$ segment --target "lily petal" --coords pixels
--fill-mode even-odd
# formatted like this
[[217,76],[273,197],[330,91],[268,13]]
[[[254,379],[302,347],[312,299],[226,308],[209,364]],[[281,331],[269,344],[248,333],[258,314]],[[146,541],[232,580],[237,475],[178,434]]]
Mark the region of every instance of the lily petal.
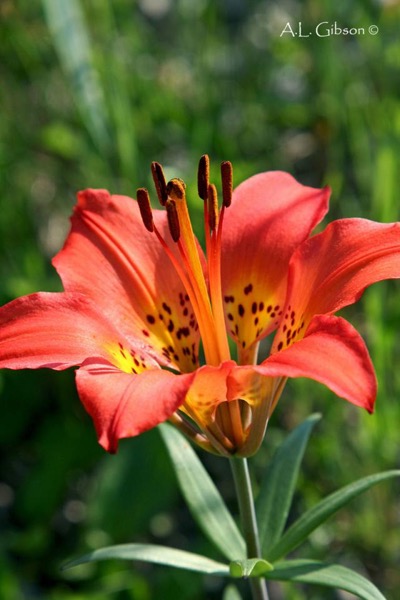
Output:
[[222,235],[222,282],[228,330],[242,348],[249,347],[257,340],[271,332],[278,324],[285,298],[288,266],[291,255],[301,242],[307,238],[312,230],[322,219],[327,211],[330,192],[329,188],[317,189],[300,185],[291,175],[281,172],[268,172],[253,176],[241,184],[234,190],[232,205],[226,210]]
[[[153,347],[153,354],[160,363],[185,371],[193,370],[197,364],[197,355],[199,339],[198,329],[192,308],[184,287],[166,253],[154,234],[147,231],[143,224],[136,201],[124,196],[111,196],[106,190],[87,190],[78,194],[78,202],[71,220],[72,227],[64,247],[54,259],[53,263],[61,277],[65,290],[80,292],[91,298],[101,312],[128,338],[139,339]],[[170,237],[165,211],[153,211],[153,217],[158,229],[173,253],[177,251]]]
[[0,309],[0,368],[19,369],[49,368],[59,370],[82,364],[87,358],[103,358],[122,371],[129,373],[135,373],[158,365],[150,355],[145,345],[139,342],[128,341],[109,321],[101,315],[89,299],[80,294],[66,293],[37,293],[14,300]]
[[400,277],[400,223],[383,224],[363,219],[341,219],[333,222],[321,233],[304,242],[295,252],[291,261],[289,272],[287,300],[281,325],[273,343],[273,351],[279,350],[288,346],[302,336],[313,315],[326,313],[331,314],[359,300],[366,287],[381,280]]
[[169,418],[182,404],[194,374],[175,375],[170,372],[155,368],[146,370],[138,375],[123,373],[108,363],[100,361],[88,361],[76,373],[76,380],[79,396],[87,411],[93,419],[100,444],[109,452],[116,452],[119,439],[135,436],[148,430]]
[[[232,371],[228,379],[229,397],[240,397],[254,405],[256,396],[254,392],[269,386],[269,379],[277,377],[304,377],[313,379],[325,385],[340,397],[373,413],[377,389],[376,379],[373,366],[364,341],[352,325],[340,317],[319,315],[313,318],[304,338],[283,351],[273,354],[258,366],[248,366],[238,367]],[[274,408],[278,398],[273,398],[270,414]],[[261,402],[270,402],[270,398],[264,398]],[[264,383],[261,378],[267,378]]]
[[107,322],[99,319],[95,308],[82,294],[46,293],[37,293],[14,300],[0,309],[0,368],[19,369],[48,367],[58,371],[81,363],[89,356],[108,357],[106,345],[111,339],[118,340],[116,332]]

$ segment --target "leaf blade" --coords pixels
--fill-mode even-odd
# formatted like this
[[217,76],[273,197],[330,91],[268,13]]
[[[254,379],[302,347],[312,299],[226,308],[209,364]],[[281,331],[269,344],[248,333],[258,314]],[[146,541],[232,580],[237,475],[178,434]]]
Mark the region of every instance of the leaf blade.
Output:
[[266,471],[256,503],[256,510],[259,527],[260,541],[264,556],[268,556],[270,550],[280,538],[286,522],[293,496],[300,466],[309,437],[313,428],[322,416],[315,413],[293,430],[276,452]]
[[339,565],[333,565],[311,560],[299,560],[285,561],[274,564],[274,570],[266,573],[265,577],[269,580],[287,581],[319,585],[336,589],[340,589],[354,594],[364,600],[385,600],[385,598],[377,588],[368,580],[356,572],[346,567]]
[[168,424],[164,423],[158,426],[171,458],[181,490],[194,517],[205,534],[230,561],[246,557],[246,549],[244,540],[242,536],[216,487],[188,441],[178,431]]
[[208,574],[224,576],[229,576],[229,567],[223,563],[220,563],[204,556],[170,547],[154,545],[155,544],[120,544],[99,549],[70,561],[63,566],[63,569],[68,569],[89,562],[93,562],[114,559],[150,562],[156,564],[189,570]]
[[269,551],[268,558],[271,562],[277,560],[285,555],[294,549],[306,539],[310,533],[351,500],[379,482],[395,477],[400,476],[400,470],[391,470],[385,472],[365,477],[342,488],[331,494],[303,514],[284,534],[281,538]]

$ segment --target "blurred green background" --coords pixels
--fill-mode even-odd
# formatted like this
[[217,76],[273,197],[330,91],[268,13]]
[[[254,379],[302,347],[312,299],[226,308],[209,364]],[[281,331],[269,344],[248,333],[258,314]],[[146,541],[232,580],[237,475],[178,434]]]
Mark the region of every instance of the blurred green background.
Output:
[[[236,182],[263,169],[285,169],[305,184],[333,187],[331,217],[360,216],[384,221],[399,220],[397,185],[400,168],[400,13],[397,1],[257,0],[2,0],[0,6],[0,102],[0,303],[32,291],[62,289],[49,260],[63,244],[76,191],[86,187],[105,187],[116,193],[133,194],[137,186],[150,185],[149,162],[157,160],[172,174],[194,183],[198,157],[209,152],[215,171],[221,159],[233,161]],[[199,534],[183,503],[157,430],[123,443],[117,456],[108,456],[98,447],[92,424],[77,399],[72,372],[0,372],[0,597],[6,600],[133,599],[204,600],[223,597],[223,581],[159,567],[103,562],[62,573],[60,566],[67,558],[109,543],[151,541],[217,556]],[[251,464],[256,480],[283,435],[314,410],[324,413],[307,452],[296,503],[298,512],[338,487],[367,474],[399,466],[400,382],[399,358],[400,291],[397,282],[374,285],[355,308],[342,311],[365,336],[377,371],[380,386],[376,414],[372,417],[339,400],[318,384],[297,380],[289,384],[271,422],[263,448]],[[387,482],[352,503],[313,536],[300,555],[333,560],[353,567],[376,582],[389,600],[399,598],[400,580],[399,485]],[[335,599],[350,596],[316,588],[284,585],[271,588],[271,600]],[[224,460],[202,456],[234,511],[230,473]],[[315,26],[321,22],[365,29],[364,35],[316,37]],[[296,32],[301,20],[303,37],[280,34],[288,21]],[[378,25],[377,35],[368,34],[369,25]]]

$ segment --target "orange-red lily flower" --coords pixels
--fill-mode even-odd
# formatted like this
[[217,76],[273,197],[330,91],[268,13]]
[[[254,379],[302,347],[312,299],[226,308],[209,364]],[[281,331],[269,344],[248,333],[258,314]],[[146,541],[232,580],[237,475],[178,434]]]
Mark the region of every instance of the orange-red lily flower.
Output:
[[[372,412],[376,395],[376,378],[364,341],[348,322],[333,313],[358,300],[366,287],[376,281],[400,277],[400,224],[380,224],[362,219],[335,220],[320,234],[309,236],[327,212],[329,189],[306,188],[284,172],[267,172],[250,177],[232,193],[231,163],[222,163],[222,207],[218,205],[216,187],[208,183],[208,157],[200,160],[198,186],[204,206],[206,250],[204,254],[193,233],[182,180],[174,179],[166,184],[160,164],[151,165],[162,210],[152,210],[147,190],[138,190],[137,201],[102,190],[87,190],[79,194],[66,244],[53,261],[65,287],[63,293],[39,293],[19,298],[0,309],[0,367],[14,369],[47,367],[57,370],[79,365],[76,375],[78,394],[94,421],[100,442],[108,451],[116,451],[119,439],[140,433],[169,419],[208,450],[227,455],[247,456],[255,452],[263,439],[265,428],[288,377],[309,377],[326,385],[339,396]],[[269,358],[257,364],[259,342],[274,332]]]

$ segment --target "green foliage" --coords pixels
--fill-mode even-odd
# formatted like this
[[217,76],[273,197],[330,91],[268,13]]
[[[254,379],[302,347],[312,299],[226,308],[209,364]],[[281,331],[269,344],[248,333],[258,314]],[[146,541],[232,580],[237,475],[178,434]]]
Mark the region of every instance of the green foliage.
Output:
[[161,424],[159,429],[171,457],[180,487],[187,503],[199,525],[205,533],[228,559],[235,559],[245,557],[245,543],[217,488],[211,479],[188,441],[176,430],[168,424]]
[[66,569],[88,562],[116,559],[123,560],[137,560],[186,569],[192,571],[198,571],[205,574],[220,575],[226,575],[230,572],[227,566],[207,558],[203,556],[165,546],[145,544],[125,544],[102,548],[94,551],[87,555],[83,556],[68,563],[63,567]]
[[[268,559],[252,557],[231,560],[229,564],[220,563],[206,556],[170,547],[151,544],[124,544],[100,548],[67,563],[64,568],[76,567],[83,564],[113,559],[143,561],[206,574],[243,579],[264,577],[271,580],[308,583],[351,592],[364,600],[381,600],[385,598],[374,585],[364,577],[351,569],[341,566],[308,559],[275,562],[305,542],[311,533],[351,500],[381,481],[400,476],[400,470],[382,473],[364,478],[326,497],[302,515],[287,531],[282,532],[291,502],[301,460],[312,427],[318,417],[312,416],[289,436],[275,454],[268,471],[270,478],[262,488],[259,501],[269,503],[270,498],[280,498],[273,512],[277,522],[284,524],[277,530],[270,519],[271,510],[260,513],[265,522],[260,522],[267,537],[270,524],[272,529],[270,539],[275,542],[267,553]],[[208,538],[228,557],[243,554],[243,541],[223,500],[209,475],[184,437],[169,425],[164,424],[159,427],[168,451],[182,491],[194,517]],[[296,449],[301,457],[291,465],[289,460],[286,465],[290,475],[282,478],[276,477],[276,471],[284,467],[286,456],[292,456]],[[266,495],[265,489],[271,490]]]
[[296,582],[320,585],[324,587],[336,588],[353,593],[356,596],[365,600],[385,600],[385,597],[367,580],[348,568],[338,565],[327,565],[318,561],[304,560],[294,560],[276,564],[274,569],[269,575],[269,579],[284,580]]
[[259,534],[263,555],[270,556],[270,550],[281,537],[292,502],[300,467],[309,436],[313,427],[320,418],[320,415],[311,415],[303,424],[296,428],[280,447],[267,467],[257,500],[257,518],[259,525]]
[[273,561],[284,556],[288,553],[292,551],[308,537],[310,533],[326,521],[329,517],[355,497],[381,481],[395,477],[400,476],[400,470],[391,471],[369,476],[348,485],[330,495],[302,515],[285,533],[272,547],[267,556]]

